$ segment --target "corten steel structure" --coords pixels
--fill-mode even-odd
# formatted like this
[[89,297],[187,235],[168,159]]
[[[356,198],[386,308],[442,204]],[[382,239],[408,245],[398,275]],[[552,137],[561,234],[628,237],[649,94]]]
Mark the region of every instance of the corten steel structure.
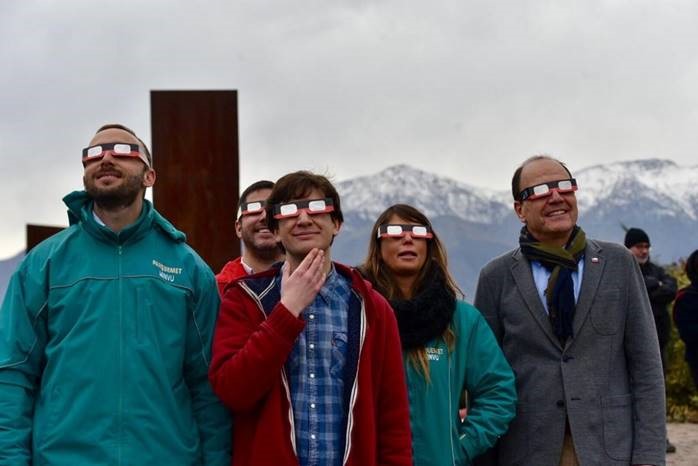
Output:
[[42,241],[65,229],[65,227],[55,226],[50,226],[31,224],[26,224],[26,246],[25,253],[27,253]]
[[240,245],[235,233],[234,225],[239,188],[238,122],[237,113],[237,91],[225,90],[221,91],[151,91],[151,114],[153,163],[158,175],[153,190],[153,201],[157,210],[187,235],[188,242],[216,273],[230,258],[240,255]]

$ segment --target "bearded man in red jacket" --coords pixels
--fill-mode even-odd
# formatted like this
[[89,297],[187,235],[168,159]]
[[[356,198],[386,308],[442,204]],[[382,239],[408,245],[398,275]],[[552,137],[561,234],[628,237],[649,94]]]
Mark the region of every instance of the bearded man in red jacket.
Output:
[[226,263],[216,277],[217,285],[221,296],[229,283],[241,277],[269,269],[273,264],[284,259],[283,252],[276,242],[274,236],[268,228],[266,221],[266,201],[274,185],[273,181],[260,180],[247,187],[240,196],[239,200],[235,225],[236,234],[243,244],[243,255]]
[[283,266],[241,279],[226,288],[215,333],[209,377],[216,393],[235,415],[233,465],[412,465],[409,413],[398,330],[393,311],[385,300],[354,270],[330,260],[331,246],[343,223],[339,194],[326,177],[303,171],[286,175],[277,181],[267,201],[267,224],[287,253]]

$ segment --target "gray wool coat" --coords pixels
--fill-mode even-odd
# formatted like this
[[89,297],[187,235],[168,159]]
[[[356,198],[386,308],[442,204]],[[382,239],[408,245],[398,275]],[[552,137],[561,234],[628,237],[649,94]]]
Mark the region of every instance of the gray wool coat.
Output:
[[634,464],[664,465],[666,432],[664,382],[656,332],[646,289],[637,263],[626,248],[615,243],[587,240],[582,281],[573,323],[574,336],[562,347],[554,334],[547,314],[536,289],[529,262],[518,249],[494,259],[481,271],[474,304],[485,316],[515,373],[519,401],[516,416],[487,463],[500,465],[557,466],[560,458],[567,417],[578,458],[582,466],[616,466]]

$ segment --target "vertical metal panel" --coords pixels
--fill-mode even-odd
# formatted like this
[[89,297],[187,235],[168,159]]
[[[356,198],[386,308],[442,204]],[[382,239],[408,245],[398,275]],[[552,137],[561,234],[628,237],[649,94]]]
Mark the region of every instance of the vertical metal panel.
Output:
[[66,227],[40,225],[32,224],[26,224],[26,254],[37,245],[44,240],[63,230]]
[[240,255],[240,245],[235,233],[234,224],[239,188],[239,169],[237,91],[151,91],[152,151],[157,177],[153,190],[153,199],[156,209],[187,235],[187,242],[198,252],[214,271],[218,272],[228,259]]

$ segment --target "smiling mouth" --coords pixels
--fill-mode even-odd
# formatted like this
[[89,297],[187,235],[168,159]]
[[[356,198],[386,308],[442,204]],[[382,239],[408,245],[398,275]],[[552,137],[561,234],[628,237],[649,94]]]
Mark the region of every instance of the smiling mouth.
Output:
[[301,232],[293,234],[294,237],[298,237],[302,238],[309,237],[317,235],[317,232],[305,231],[306,232]]
[[550,212],[545,216],[551,217],[563,215],[567,213],[567,211],[565,210],[557,210]]
[[117,172],[101,172],[96,175],[96,179],[100,179],[105,177],[109,177],[120,178],[121,176],[121,174]]

